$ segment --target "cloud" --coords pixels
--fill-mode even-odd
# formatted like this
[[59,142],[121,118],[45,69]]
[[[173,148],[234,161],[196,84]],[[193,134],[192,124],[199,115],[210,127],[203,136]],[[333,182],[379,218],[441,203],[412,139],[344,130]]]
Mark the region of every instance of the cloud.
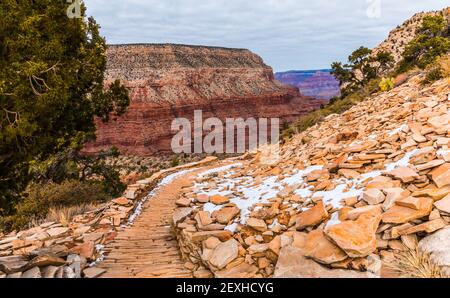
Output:
[[[382,0],[242,0],[85,0],[89,15],[93,15],[102,26],[102,33],[110,44],[123,43],[176,43],[247,48],[262,56],[264,60],[276,70],[326,68],[334,61],[344,60],[352,50],[362,45],[373,47],[386,38],[389,31],[417,12],[440,9],[450,5],[450,0],[398,0],[394,1]],[[367,10],[375,4],[380,3],[380,18],[368,18]]]

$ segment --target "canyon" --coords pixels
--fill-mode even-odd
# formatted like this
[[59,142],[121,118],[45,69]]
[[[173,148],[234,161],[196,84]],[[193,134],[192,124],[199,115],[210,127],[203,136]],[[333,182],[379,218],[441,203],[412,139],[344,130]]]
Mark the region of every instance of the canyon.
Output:
[[302,95],[325,100],[329,100],[332,98],[340,95],[340,90],[339,81],[331,74],[331,70],[327,69],[320,70],[296,70],[284,72],[277,72],[274,77],[279,81],[286,84],[298,87]]
[[105,76],[108,83],[118,78],[129,90],[131,103],[126,113],[120,117],[115,117],[107,123],[97,120],[97,140],[87,145],[84,151],[89,154],[115,146],[120,150],[122,154],[147,156],[152,154],[171,151],[171,141],[176,132],[171,130],[171,122],[177,118],[186,118],[193,122],[194,110],[202,110],[204,118],[215,117],[223,121],[227,118],[279,118],[281,125],[292,122],[311,111],[320,107],[325,101],[303,96],[296,87],[286,85],[275,80],[272,68],[266,65],[260,57],[248,50],[212,47],[166,44],[136,44],[132,45],[110,45],[107,52],[107,70]]

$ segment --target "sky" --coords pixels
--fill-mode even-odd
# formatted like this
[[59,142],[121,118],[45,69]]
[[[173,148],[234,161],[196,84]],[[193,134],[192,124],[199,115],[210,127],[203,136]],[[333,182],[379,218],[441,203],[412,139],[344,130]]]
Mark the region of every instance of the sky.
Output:
[[241,48],[249,49],[262,57],[276,71],[315,69],[328,68],[333,61],[344,61],[352,51],[362,45],[373,48],[387,37],[389,32],[417,12],[435,10],[450,6],[450,0],[84,0],[88,9],[87,14],[93,16],[102,27],[101,32],[109,44],[132,43],[173,43]]

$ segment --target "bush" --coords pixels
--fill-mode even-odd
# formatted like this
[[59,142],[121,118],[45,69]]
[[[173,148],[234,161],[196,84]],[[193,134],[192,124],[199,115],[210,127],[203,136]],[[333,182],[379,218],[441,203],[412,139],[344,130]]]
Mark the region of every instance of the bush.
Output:
[[426,76],[423,82],[423,84],[430,84],[436,81],[446,77],[450,77],[450,56],[446,56],[439,58],[437,61],[427,68]]
[[326,116],[333,114],[340,114],[344,112],[354,105],[364,100],[369,96],[379,90],[380,79],[371,79],[367,84],[367,85],[352,93],[343,96],[339,99],[335,97],[327,106],[322,109],[314,111],[305,116],[301,118],[296,122],[287,130],[283,131],[283,137],[290,137],[296,133],[299,133],[316,124],[323,120]]
[[394,88],[394,83],[393,78],[383,78],[379,84],[379,86],[380,90],[384,92],[384,91],[388,91]]
[[38,221],[46,217],[50,209],[58,209],[66,207],[81,206],[86,204],[99,203],[106,201],[112,197],[106,193],[102,184],[98,182],[82,182],[78,180],[67,180],[60,184],[53,183],[49,184],[33,184],[29,186],[24,195],[24,199],[16,206],[15,214],[0,219],[0,227],[4,230],[20,229],[25,227],[33,221]]

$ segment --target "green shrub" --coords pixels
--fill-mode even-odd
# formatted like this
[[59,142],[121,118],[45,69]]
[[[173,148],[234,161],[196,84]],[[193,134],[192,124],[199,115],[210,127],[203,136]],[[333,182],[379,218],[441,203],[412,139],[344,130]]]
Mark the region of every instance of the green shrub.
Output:
[[314,111],[305,116],[301,118],[296,122],[287,130],[283,131],[283,136],[290,137],[296,133],[299,133],[316,124],[320,122],[329,115],[334,114],[340,114],[344,112],[354,105],[364,100],[369,96],[379,90],[380,79],[371,79],[367,84],[367,85],[352,93],[345,95],[340,98],[335,98],[326,106],[322,109]]
[[105,191],[101,182],[82,182],[78,180],[67,180],[60,184],[53,183],[47,184],[31,184],[23,195],[24,199],[17,204],[14,215],[7,216],[0,219],[0,227],[6,231],[23,228],[33,221],[42,219],[46,217],[49,210],[53,208],[60,208],[85,205],[85,204],[100,203],[112,198]]
[[394,88],[394,83],[393,78],[382,78],[381,82],[379,83],[379,87],[381,91],[388,91]]

